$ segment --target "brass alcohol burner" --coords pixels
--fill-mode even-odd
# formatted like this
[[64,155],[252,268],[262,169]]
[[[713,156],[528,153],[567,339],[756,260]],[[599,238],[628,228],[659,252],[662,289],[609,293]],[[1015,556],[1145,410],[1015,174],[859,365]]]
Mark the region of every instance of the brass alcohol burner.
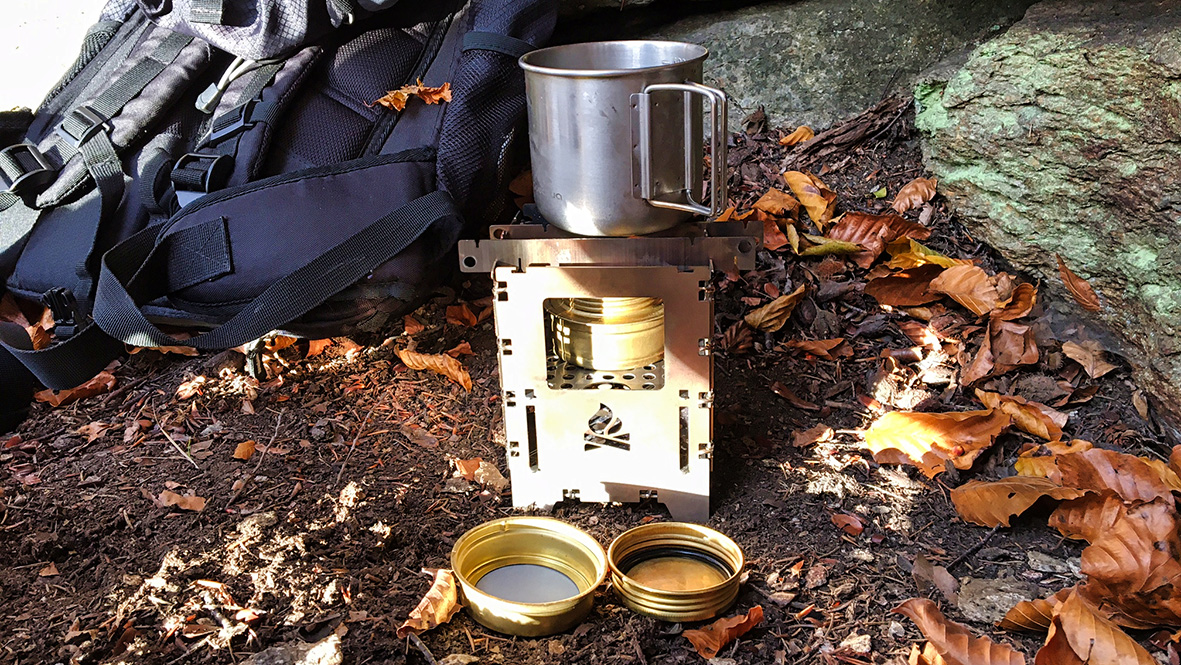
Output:
[[605,298],[562,298],[546,300],[544,306],[546,311],[555,353],[566,362],[591,370],[624,370],[650,365],[662,359],[664,355],[664,305],[660,299],[643,297],[609,297]]

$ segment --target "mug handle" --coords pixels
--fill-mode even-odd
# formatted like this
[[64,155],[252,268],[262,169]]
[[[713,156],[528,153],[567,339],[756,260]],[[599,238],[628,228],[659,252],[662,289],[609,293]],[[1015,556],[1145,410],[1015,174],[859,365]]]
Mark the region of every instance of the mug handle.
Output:
[[[700,214],[711,218],[719,215],[726,209],[727,197],[727,99],[723,91],[694,82],[652,84],[645,87],[643,93],[636,95],[639,160],[639,196],[654,207],[671,209]],[[678,91],[685,93],[685,175],[687,204],[655,200],[652,173],[651,92]],[[711,203],[708,207],[693,200],[691,183],[700,175],[694,173],[699,166],[691,162],[692,149],[691,108],[693,94],[703,95],[709,103],[709,116],[711,131],[711,166],[710,183]]]

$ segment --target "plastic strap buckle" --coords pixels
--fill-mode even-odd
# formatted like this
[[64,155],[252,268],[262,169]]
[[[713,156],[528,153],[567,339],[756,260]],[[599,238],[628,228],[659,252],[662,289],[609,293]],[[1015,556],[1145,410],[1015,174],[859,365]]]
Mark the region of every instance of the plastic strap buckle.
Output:
[[66,338],[72,336],[77,328],[77,303],[74,294],[67,288],[58,287],[50,290],[43,294],[41,300],[44,305],[50,309],[55,321],[54,335],[59,338]]
[[108,120],[88,106],[83,105],[73,109],[56,129],[55,133],[66,143],[76,150],[91,137],[99,131],[109,131],[110,127]]
[[211,124],[210,131],[204,142],[207,145],[215,145],[223,140],[232,136],[243,130],[254,126],[253,112],[259,100],[250,100],[231,109],[215,118]]
[[233,158],[228,155],[189,153],[178,159],[172,170],[171,178],[180,206],[184,206],[207,193],[223,188],[226,183],[233,168]]
[[0,187],[5,187],[5,191],[18,195],[42,191],[52,182],[55,174],[54,168],[34,145],[27,143],[18,143],[0,151]]

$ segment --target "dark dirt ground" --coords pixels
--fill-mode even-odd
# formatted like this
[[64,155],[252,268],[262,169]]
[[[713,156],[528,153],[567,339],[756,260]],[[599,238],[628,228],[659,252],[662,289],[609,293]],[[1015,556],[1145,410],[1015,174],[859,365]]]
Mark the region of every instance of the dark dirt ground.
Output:
[[[277,642],[312,641],[337,632],[347,663],[424,663],[425,656],[393,633],[431,583],[420,568],[447,567],[452,544],[467,528],[513,512],[509,495],[478,488],[446,493],[455,460],[480,457],[504,467],[494,333],[490,320],[471,328],[444,323],[445,305],[488,296],[489,282],[473,278],[414,314],[427,328],[413,336],[421,352],[438,353],[467,340],[475,354],[461,358],[475,380],[471,394],[433,373],[408,370],[392,352],[406,340],[399,326],[355,349],[339,344],[306,359],[307,341],[272,354],[279,377],[261,384],[243,375],[239,353],[189,358],[146,351],[126,357],[113,392],[54,410],[41,403],[0,453],[0,631],[0,663],[236,663]],[[912,346],[891,314],[854,288],[808,299],[771,341],[759,333],[749,354],[719,353],[716,359],[716,450],[711,524],[744,547],[750,573],[734,612],[762,604],[767,619],[720,654],[718,663],[900,663],[920,633],[891,609],[906,598],[927,594],[955,621],[964,615],[935,591],[919,592],[909,570],[916,554],[947,566],[988,538],[989,530],[960,522],[947,493],[964,478],[1007,476],[1025,435],[1007,434],[969,471],[928,480],[912,468],[881,467],[862,449],[855,432],[872,418],[859,396],[880,394],[881,349]],[[543,639],[515,639],[488,631],[462,613],[422,638],[435,657],[472,653],[483,663],[703,663],[681,633],[684,628],[634,614],[601,588],[589,619],[573,631]],[[884,185],[891,194],[923,171],[917,139],[904,104],[879,113],[871,131],[828,154],[800,162],[838,192],[842,210],[882,211],[888,202],[868,194]],[[1018,577],[1051,593],[1074,580],[1030,569],[1025,552],[1038,549],[1062,560],[1081,551],[1045,526],[1045,511],[1018,519],[952,568],[956,577]],[[1122,367],[1098,381],[1098,394],[1070,410],[1069,436],[1140,454],[1166,451],[1168,445],[1132,406],[1133,385]],[[819,261],[764,251],[759,270],[733,282],[719,275],[716,333],[720,336],[751,307],[740,298],[769,299],[762,285],[816,284]],[[778,145],[779,130],[734,138],[734,202],[743,210],[775,181],[787,149]],[[607,505],[559,505],[554,514],[587,530],[605,544],[629,527],[668,516],[659,504]],[[954,256],[977,258],[991,271],[1005,267],[956,223],[937,196],[929,222],[934,231],[928,245]],[[769,348],[784,339],[848,337],[855,356],[828,362]],[[921,410],[976,408],[960,391],[900,396]],[[158,506],[152,499],[166,488],[207,498],[207,507],[196,513]],[[792,447],[792,434],[819,423],[838,429],[836,441],[805,448]],[[1036,383],[1038,375],[1054,375],[1062,357],[1044,353],[1047,360],[999,380]],[[1034,653],[1042,638],[1009,634],[979,623],[972,627]],[[837,511],[859,515],[866,531],[854,539],[834,526],[830,518]],[[801,410],[769,389],[776,380],[821,410]],[[248,623],[236,618],[221,590],[198,580],[221,583],[235,602],[259,615]],[[196,396],[181,400],[177,387],[199,375],[208,379]],[[113,427],[93,442],[76,430],[96,421]],[[260,445],[249,461],[232,458],[237,444],[249,439]],[[860,269],[831,273],[825,279],[860,282]],[[165,434],[194,458],[182,458]]]

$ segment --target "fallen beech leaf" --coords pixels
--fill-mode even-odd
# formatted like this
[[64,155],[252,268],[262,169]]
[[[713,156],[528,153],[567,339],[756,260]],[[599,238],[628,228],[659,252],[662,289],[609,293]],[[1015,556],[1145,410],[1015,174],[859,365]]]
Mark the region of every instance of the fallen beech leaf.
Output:
[[855,243],[839,240],[830,239],[823,236],[817,236],[809,234],[803,234],[804,239],[814,244],[796,252],[801,256],[834,256],[853,255],[864,251],[863,247]]
[[458,358],[464,355],[475,355],[468,341],[463,341],[444,353],[454,358]]
[[164,490],[159,494],[158,499],[159,503],[163,506],[174,506],[183,510],[199,512],[205,508],[206,502],[205,498],[193,494],[181,495],[169,490]]
[[479,323],[476,314],[472,312],[467,303],[461,303],[458,305],[448,306],[446,309],[446,323],[467,327],[473,327]]
[[775,188],[771,188],[753,204],[753,208],[778,217],[794,217],[800,206],[800,202],[784,191]]
[[455,477],[461,477],[470,481],[474,481],[476,472],[480,467],[483,461],[482,458],[475,458],[471,459],[461,459],[455,461],[456,466]]
[[958,601],[959,582],[945,567],[933,565],[924,555],[920,554],[915,557],[912,568],[912,576],[919,591],[923,592],[932,587],[937,588],[948,601],[954,604]]
[[508,487],[510,483],[499,470],[496,465],[488,461],[481,461],[481,463],[473,475],[475,481],[481,484],[492,488],[498,492],[502,491]]
[[54,407],[58,407],[70,404],[79,400],[88,398],[108,392],[116,386],[116,378],[108,371],[104,370],[88,381],[74,388],[60,391],[54,391],[48,389],[36,392],[33,398],[37,401],[47,403]]
[[803,125],[796,128],[793,132],[788,135],[783,137],[779,140],[779,144],[783,146],[793,146],[799,143],[811,140],[815,135],[814,131],[809,127]]
[[804,297],[805,286],[801,284],[797,289],[790,294],[781,296],[764,306],[749,312],[744,318],[746,324],[752,328],[767,332],[775,332],[779,330],[785,325],[793,310]]
[[202,392],[201,388],[207,383],[208,379],[204,375],[200,375],[181,383],[176,390],[176,398],[182,400],[190,398]]
[[447,377],[464,388],[469,393],[472,388],[472,381],[468,372],[459,361],[445,354],[423,354],[405,349],[397,349],[396,353],[400,359],[408,368],[416,370],[429,370]]
[[786,400],[794,406],[800,409],[810,411],[819,411],[821,407],[798,396],[784,385],[777,381],[772,383],[770,387],[773,392]]
[[38,573],[40,577],[48,577],[57,576],[60,574],[54,562],[50,562],[50,563],[41,569]]
[[860,519],[854,515],[846,513],[836,513],[831,516],[832,523],[850,536],[857,537],[863,532],[864,526]]
[[1098,491],[1111,490],[1128,502],[1137,501],[1148,502],[1159,499],[1172,503],[1171,490],[1154,468],[1138,457],[1103,449],[1094,449],[1057,457],[1056,464],[1061,476],[1061,484],[1065,486]]
[[98,421],[95,421],[81,427],[76,430],[77,433],[86,436],[87,443],[91,443],[102,438],[110,430],[118,426],[114,424],[109,424]]
[[395,634],[402,640],[412,633],[417,635],[448,622],[460,608],[455,581],[452,571],[448,569],[433,570],[425,569],[422,571],[433,576],[432,585],[419,603],[410,613],[408,619],[399,626]]
[[927,599],[911,598],[893,610],[910,618],[929,641],[936,653],[950,665],[1025,665],[1025,656],[1006,645],[995,643],[986,636],[975,636],[966,626],[947,620],[937,608],[934,602]]
[[824,225],[832,219],[838,196],[813,175],[797,171],[788,171],[783,174],[783,178],[795,196],[806,209],[810,217],[823,232]]
[[1037,654],[1034,665],[1157,665],[1157,661],[1142,647],[1122,630],[1103,616],[1075,590],[1067,596],[1057,608],[1048,632],[1046,643]]
[[865,293],[878,301],[880,305],[896,307],[910,307],[927,304],[940,299],[941,295],[930,290],[930,283],[946,269],[938,265],[928,264],[896,273],[892,275],[869,280],[865,288]]
[[1080,306],[1089,311],[1099,311],[1102,307],[1098,296],[1088,282],[1077,275],[1066,266],[1061,256],[1055,254],[1061,279],[1069,292]]
[[879,215],[855,212],[848,212],[827,232],[826,237],[858,244],[865,250],[853,256],[854,262],[862,268],[868,268],[886,248],[886,244],[900,238],[926,239],[930,234],[930,229],[893,214]]
[[1068,342],[1063,343],[1062,348],[1064,354],[1081,365],[1088,376],[1094,380],[1117,368],[1114,364],[1108,363],[1104,358],[1106,353],[1096,341],[1088,340],[1082,343]]
[[1021,601],[1009,610],[997,626],[1003,629],[1013,631],[1031,631],[1038,632],[1047,630],[1051,623],[1054,612],[1057,608],[1076,587],[1072,586],[1061,590],[1049,597],[1037,599],[1030,601]]
[[900,214],[921,206],[933,198],[936,192],[937,179],[931,179],[919,177],[903,186],[896,196],[891,206],[894,210]]
[[1036,364],[1040,357],[1032,327],[1010,321],[990,320],[987,332],[990,338],[990,349],[993,359],[993,367],[991,375],[1001,375],[1023,365]]
[[819,424],[807,430],[798,431],[793,434],[793,447],[806,447],[816,443],[825,442],[833,440],[835,433],[831,427],[823,424]]
[[1049,525],[1057,530],[1066,538],[1091,542],[1097,539],[1101,533],[1112,528],[1116,521],[1122,518],[1126,511],[1126,507],[1122,500],[1112,491],[1102,491],[1062,503],[1051,514],[1048,521]]
[[878,463],[915,465],[929,478],[946,470],[946,462],[950,461],[958,469],[969,469],[976,458],[995,441],[996,437],[1010,426],[1011,420],[1008,414],[994,410],[947,413],[925,413],[894,411],[881,416],[865,433],[865,443]]
[[984,527],[1009,526],[1011,517],[1022,514],[1044,496],[1064,501],[1086,495],[1087,490],[1060,486],[1049,479],[1024,476],[1014,476],[990,482],[973,480],[951,491],[951,500],[960,516],[967,521]]
[[1058,471],[1056,463],[1058,455],[1066,455],[1081,452],[1093,448],[1093,443],[1083,440],[1073,440],[1069,442],[1053,441],[1031,449],[1020,454],[1014,466],[1018,474],[1023,476],[1042,477],[1052,479],[1056,484],[1061,484],[1061,475]]
[[1001,298],[998,292],[995,279],[989,276],[983,269],[973,265],[960,265],[946,269],[930,283],[930,291],[947,295],[979,316],[985,316],[1000,306]]
[[710,659],[715,657],[719,651],[734,640],[746,633],[762,622],[764,614],[761,606],[755,605],[744,615],[722,618],[703,628],[686,630],[682,634],[691,642],[695,649],[703,658]]
[[425,325],[412,315],[407,314],[403,316],[404,329],[404,333],[409,336],[412,336],[420,332],[425,329]]
[[783,348],[799,350],[826,360],[833,360],[837,357],[846,357],[852,355],[851,349],[848,349],[844,338],[836,338],[824,340],[789,340],[783,344]]
[[789,238],[781,231],[777,222],[773,219],[763,219],[763,244],[764,248],[770,251],[775,251],[791,244]]
[[1009,302],[1001,309],[994,311],[991,315],[994,320],[1009,321],[1021,318],[1029,315],[1036,303],[1037,290],[1034,285],[1027,283],[1022,283],[1015,288]]
[[256,442],[253,440],[248,440],[238,443],[233,454],[234,459],[247,460],[254,454],[256,447]]
[[907,269],[929,264],[934,264],[946,268],[958,265],[972,265],[971,261],[964,259],[957,259],[948,257],[923,245],[912,238],[902,237],[889,242],[886,246],[886,250],[892,258],[886,264],[888,268],[901,269]]
[[433,87],[423,86],[421,79],[415,84],[405,85],[397,90],[391,91],[368,106],[380,105],[399,112],[403,110],[411,97],[417,97],[427,104],[437,104],[443,101],[451,101],[452,95],[450,83],[445,81],[441,86]]
[[329,337],[324,339],[310,340],[308,344],[308,349],[306,357],[315,357],[321,355],[326,349],[334,344],[333,340]]
[[1007,396],[976,389],[975,395],[986,408],[1000,409],[1012,416],[1014,426],[1018,429],[1050,441],[1058,441],[1062,435],[1062,426],[1066,424],[1068,418],[1066,414],[1036,402],[1030,402],[1019,396]]

